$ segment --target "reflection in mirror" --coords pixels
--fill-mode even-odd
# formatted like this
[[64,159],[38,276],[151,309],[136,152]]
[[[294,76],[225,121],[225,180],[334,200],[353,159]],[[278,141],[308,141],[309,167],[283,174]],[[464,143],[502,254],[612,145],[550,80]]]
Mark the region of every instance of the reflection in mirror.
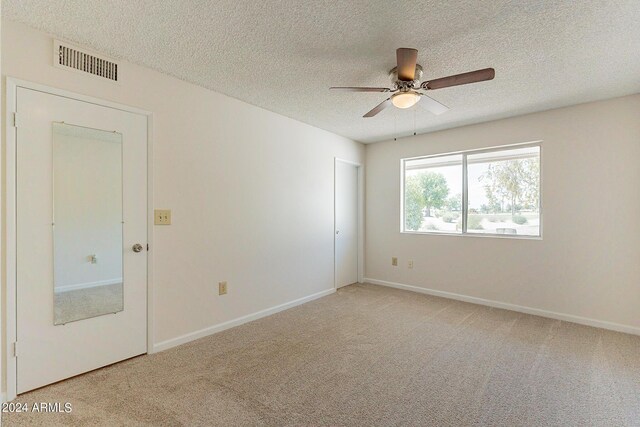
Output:
[[86,128],[62,123],[53,123],[53,148],[54,214],[53,227],[54,249],[54,324],[58,325],[111,313],[123,311],[122,170],[122,135],[118,133]]

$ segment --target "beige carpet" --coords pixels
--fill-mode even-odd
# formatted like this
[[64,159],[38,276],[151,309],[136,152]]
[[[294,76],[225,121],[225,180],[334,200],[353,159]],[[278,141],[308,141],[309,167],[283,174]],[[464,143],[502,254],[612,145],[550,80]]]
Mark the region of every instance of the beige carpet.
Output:
[[611,426],[640,425],[640,337],[371,285],[351,285],[330,296],[236,328],[155,355],[136,358],[20,396],[22,402],[72,402],[74,411],[69,414],[3,414],[5,425],[119,425],[190,426],[206,425],[237,426],[265,425],[458,426],[476,425],[533,426]]
[[123,286],[121,282],[116,284],[106,285],[58,293],[54,293],[54,320],[55,324],[62,324],[107,314],[112,314],[123,310]]

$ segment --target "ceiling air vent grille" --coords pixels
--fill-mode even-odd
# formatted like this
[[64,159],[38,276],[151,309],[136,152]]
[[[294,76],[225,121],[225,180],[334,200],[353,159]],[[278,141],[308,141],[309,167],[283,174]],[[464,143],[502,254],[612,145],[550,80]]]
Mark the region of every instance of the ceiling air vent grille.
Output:
[[79,49],[68,44],[54,41],[54,65],[61,68],[71,69],[87,73],[116,82],[117,82],[119,77],[118,72],[118,63],[111,60]]

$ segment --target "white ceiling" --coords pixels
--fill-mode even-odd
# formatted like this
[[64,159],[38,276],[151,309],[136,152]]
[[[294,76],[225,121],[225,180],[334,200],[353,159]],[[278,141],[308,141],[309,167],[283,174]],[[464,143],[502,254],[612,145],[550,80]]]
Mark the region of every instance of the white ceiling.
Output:
[[[2,0],[2,15],[106,54],[149,67],[310,124],[362,142],[373,142],[401,136],[436,130],[589,101],[640,92],[640,2],[636,0],[520,0],[406,1],[382,0],[250,1],[228,0],[210,1],[144,0]],[[364,119],[362,115],[388,96],[383,93],[330,93],[329,86],[352,85],[388,86],[387,71],[394,66],[396,47],[416,47],[427,79],[493,66],[497,70],[494,81],[433,91],[430,95],[452,108],[449,112],[437,117],[418,106],[408,110],[387,109],[374,118]]]

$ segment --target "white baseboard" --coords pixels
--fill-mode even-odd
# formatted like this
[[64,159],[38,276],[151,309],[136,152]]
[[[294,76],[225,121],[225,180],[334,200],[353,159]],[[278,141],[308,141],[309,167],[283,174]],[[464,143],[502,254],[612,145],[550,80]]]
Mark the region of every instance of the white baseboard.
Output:
[[154,353],[165,350],[201,338],[223,331],[230,328],[274,314],[279,312],[311,301],[331,294],[336,292],[335,287],[327,290],[323,291],[279,305],[215,325],[161,342],[154,345],[150,353]]
[[101,286],[117,284],[124,282],[122,278],[116,278],[114,279],[110,279],[92,282],[68,285],[59,286],[54,288],[56,293],[66,292],[75,290],[91,288]]
[[364,278],[364,282],[389,287],[430,295],[467,302],[492,307],[504,309],[548,318],[590,326],[625,333],[636,335],[640,335],[640,327],[637,327],[610,322],[550,311],[480,298],[415,286],[370,278]]

